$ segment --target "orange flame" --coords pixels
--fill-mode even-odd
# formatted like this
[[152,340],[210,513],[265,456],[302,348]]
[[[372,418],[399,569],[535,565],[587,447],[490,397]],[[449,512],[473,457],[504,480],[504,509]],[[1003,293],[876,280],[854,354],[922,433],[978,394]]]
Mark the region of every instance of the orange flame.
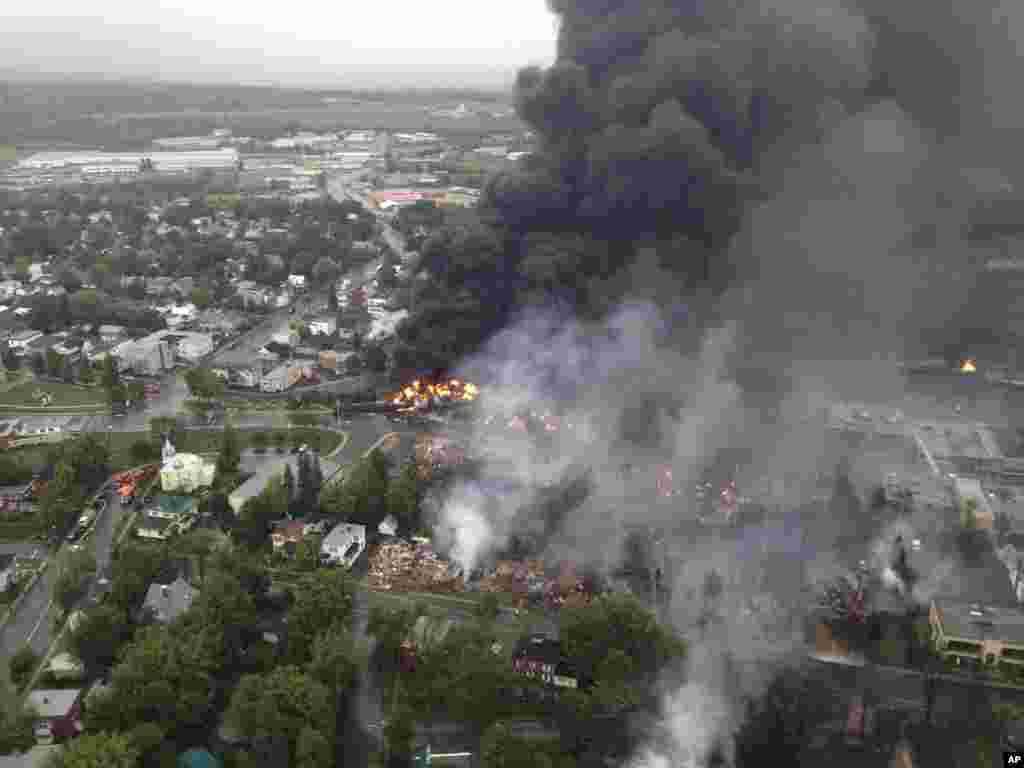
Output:
[[431,384],[415,380],[410,384],[405,386],[394,398],[393,403],[400,405],[410,405],[416,407],[426,407],[434,397],[447,401],[455,400],[474,401],[480,392],[475,385],[452,378],[448,383]]
[[977,367],[975,361],[968,359],[964,360],[960,367],[960,371],[964,373],[973,373],[977,372]]

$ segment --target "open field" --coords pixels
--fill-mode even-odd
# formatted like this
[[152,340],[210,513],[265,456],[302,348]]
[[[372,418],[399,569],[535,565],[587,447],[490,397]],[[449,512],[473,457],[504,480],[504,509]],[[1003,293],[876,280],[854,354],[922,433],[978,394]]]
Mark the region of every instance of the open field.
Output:
[[28,381],[17,385],[6,391],[0,393],[0,410],[7,408],[17,408],[21,406],[40,407],[40,402],[35,393],[47,393],[54,399],[50,407],[55,409],[60,406],[107,406],[106,392],[100,387],[85,387],[76,385],[45,382]]

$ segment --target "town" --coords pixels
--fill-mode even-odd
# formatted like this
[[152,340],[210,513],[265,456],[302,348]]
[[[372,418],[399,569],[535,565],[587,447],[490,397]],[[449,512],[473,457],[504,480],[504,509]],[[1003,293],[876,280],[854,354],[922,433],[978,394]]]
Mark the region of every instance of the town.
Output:
[[[478,8],[388,6],[388,24],[370,24],[366,8],[247,10],[243,21],[217,8],[183,10],[180,40],[169,15],[96,48],[90,34],[118,26],[102,0],[99,20],[36,19],[30,6],[0,27],[23,56],[9,82],[0,56],[0,768],[425,768],[751,768],[765,764],[971,768],[1019,758],[1024,748],[1024,306],[1020,300],[1024,206],[1012,147],[1016,92],[1001,87],[1017,53],[1014,16],[964,7],[918,14],[863,0],[826,8],[556,2],[470,24]],[[109,68],[97,82],[74,72],[53,41]],[[491,79],[494,88],[420,86]]]

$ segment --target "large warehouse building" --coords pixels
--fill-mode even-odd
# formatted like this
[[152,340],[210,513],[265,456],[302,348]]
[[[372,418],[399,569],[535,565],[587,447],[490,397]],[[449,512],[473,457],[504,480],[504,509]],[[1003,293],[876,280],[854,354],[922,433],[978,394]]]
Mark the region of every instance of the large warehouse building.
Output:
[[143,160],[151,160],[155,171],[162,172],[183,172],[208,169],[213,170],[236,168],[239,157],[236,149],[226,148],[213,150],[179,151],[118,152],[64,151],[40,152],[25,158],[18,163],[19,167],[28,170],[79,170],[97,173],[106,168],[123,172],[127,169],[139,167]]

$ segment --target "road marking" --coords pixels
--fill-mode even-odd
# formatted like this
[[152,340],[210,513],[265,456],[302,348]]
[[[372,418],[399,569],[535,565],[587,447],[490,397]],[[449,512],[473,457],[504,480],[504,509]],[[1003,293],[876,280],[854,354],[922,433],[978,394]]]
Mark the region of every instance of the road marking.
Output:
[[51,598],[48,602],[42,614],[29,634],[26,639],[26,644],[31,644],[32,640],[38,631],[42,624],[42,623],[48,616],[53,604],[53,599]]

